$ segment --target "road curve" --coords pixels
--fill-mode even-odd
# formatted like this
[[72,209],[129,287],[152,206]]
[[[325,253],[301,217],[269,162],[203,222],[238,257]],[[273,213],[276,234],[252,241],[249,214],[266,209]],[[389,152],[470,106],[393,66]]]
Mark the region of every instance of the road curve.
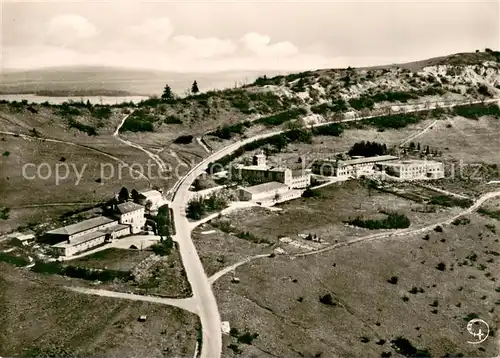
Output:
[[[201,357],[206,358],[220,357],[222,352],[221,319],[211,285],[202,265],[191,237],[191,227],[185,215],[185,209],[190,196],[189,189],[194,180],[206,170],[209,164],[233,152],[248,143],[282,133],[287,130],[283,129],[277,131],[261,134],[229,145],[217,151],[196,165],[183,177],[179,180],[170,191],[175,224],[177,233],[174,239],[178,242],[182,260],[192,289],[194,298],[198,303],[198,310],[203,332],[203,338],[201,350]],[[434,108],[449,108],[459,105],[492,102],[498,102],[499,98],[483,101],[464,101],[441,106],[435,105],[408,111],[404,113],[427,111]],[[352,122],[381,116],[379,115],[368,116],[313,124],[312,127],[319,127],[334,123]]]

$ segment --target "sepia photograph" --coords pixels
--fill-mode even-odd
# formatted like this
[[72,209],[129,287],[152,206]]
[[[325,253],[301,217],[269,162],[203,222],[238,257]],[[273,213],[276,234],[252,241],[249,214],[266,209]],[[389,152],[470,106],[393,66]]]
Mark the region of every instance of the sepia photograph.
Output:
[[372,358],[453,357],[500,358],[500,5],[499,1],[429,0],[203,0],[0,0],[0,358]]

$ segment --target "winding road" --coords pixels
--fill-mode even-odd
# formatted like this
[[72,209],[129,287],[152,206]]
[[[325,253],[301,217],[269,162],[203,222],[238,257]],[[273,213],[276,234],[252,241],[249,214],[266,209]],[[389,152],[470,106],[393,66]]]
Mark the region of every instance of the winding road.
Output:
[[[286,130],[282,130],[261,134],[229,145],[212,154],[194,167],[174,185],[170,192],[172,199],[171,205],[174,213],[174,220],[177,233],[174,238],[178,243],[182,261],[194,295],[190,299],[181,300],[170,300],[157,302],[177,306],[186,305],[186,309],[199,315],[202,327],[202,334],[201,357],[206,358],[220,357],[222,352],[221,320],[211,283],[224,274],[249,260],[244,261],[231,266],[214,275],[209,279],[205,272],[191,237],[192,226],[184,213],[190,196],[189,189],[194,180],[207,169],[209,164],[233,152],[248,143],[282,133]],[[341,246],[349,245],[359,242],[372,240],[401,235],[408,235],[426,231],[440,224],[443,225],[459,217],[476,209],[485,201],[493,197],[500,196],[500,191],[486,194],[480,198],[469,208],[460,214],[443,222],[412,230],[402,230],[395,232],[373,235],[330,246],[320,250],[296,255],[303,256],[317,254],[331,250]],[[436,108],[449,108],[459,105],[493,102],[498,102],[499,98],[483,101],[467,101],[452,103],[445,105],[437,104],[406,111],[405,113],[418,112]],[[103,296],[142,300],[149,300],[158,298],[143,298],[148,296],[144,296],[114,293],[110,291],[93,290],[86,289],[78,292],[90,294],[99,294]],[[154,160],[162,168],[166,168],[161,158],[136,144],[122,139],[118,136],[119,130],[128,116],[123,119],[114,136],[123,143],[143,151]],[[380,115],[368,116],[318,123],[311,126],[316,127],[336,123],[359,121],[380,116]]]

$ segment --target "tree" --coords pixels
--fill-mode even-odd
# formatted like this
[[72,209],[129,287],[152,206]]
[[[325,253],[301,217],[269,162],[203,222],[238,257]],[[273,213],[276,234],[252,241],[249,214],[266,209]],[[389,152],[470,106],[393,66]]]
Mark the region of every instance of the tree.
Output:
[[129,194],[128,189],[124,187],[122,187],[118,195],[118,198],[119,202],[124,202],[128,201],[130,197]]
[[132,199],[134,203],[139,203],[140,197],[140,195],[136,189],[132,189],[131,193],[130,194]]
[[421,146],[419,142],[417,144],[417,150],[420,151],[421,150]]
[[191,91],[194,95],[195,94],[199,92],[199,90],[198,86],[197,81],[194,81],[192,85]]
[[171,88],[167,83],[164,88],[163,93],[161,97],[164,100],[172,99],[173,98],[173,94]]
[[151,212],[150,211],[152,207],[152,203],[153,204],[151,200],[147,200],[145,204],[145,209],[147,212]]

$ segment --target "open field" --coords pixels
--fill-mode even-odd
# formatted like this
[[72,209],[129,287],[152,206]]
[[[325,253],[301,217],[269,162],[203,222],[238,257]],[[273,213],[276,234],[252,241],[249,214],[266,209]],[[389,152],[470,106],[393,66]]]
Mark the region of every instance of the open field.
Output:
[[[1,270],[0,279],[0,306],[3,313],[0,317],[0,355],[5,356],[27,356],[38,357],[50,355],[70,357],[81,356],[131,357],[136,356],[160,357],[165,356],[192,356],[196,342],[196,316],[176,308],[142,302],[119,300],[73,293],[62,289],[60,284],[68,284],[70,280],[63,280],[59,277],[50,277],[40,276],[0,263]],[[137,321],[140,315],[147,315],[147,321],[142,323]]]
[[[0,195],[2,199],[2,205],[10,208],[14,211],[16,207],[54,203],[98,203],[109,199],[123,186],[142,189],[149,185],[144,179],[137,179],[137,175],[125,167],[119,172],[118,163],[99,153],[82,148],[63,144],[38,141],[27,141],[21,138],[5,136],[1,142],[1,151],[5,154],[0,157],[0,165],[3,169],[0,179]],[[11,214],[12,218],[3,223],[13,228],[26,223],[25,221],[37,219],[28,212],[29,219],[25,218],[26,209],[20,212]],[[104,165],[108,163],[114,166],[117,176],[121,173],[121,180],[102,180],[103,174],[110,177],[110,169]],[[60,181],[56,181],[56,165],[59,165]],[[28,167],[23,175],[23,167],[29,163],[34,164]],[[65,180],[66,169],[63,165],[67,165],[68,174]],[[67,212],[73,207],[66,207]],[[37,168],[41,169],[37,175]]]
[[[356,357],[379,356],[383,351],[397,355],[388,342],[399,336],[405,337],[417,348],[429,351],[433,357],[448,354],[481,357],[491,357],[498,353],[497,333],[482,344],[474,346],[466,343],[474,338],[466,332],[467,321],[476,315],[485,320],[495,332],[500,324],[497,289],[500,285],[495,274],[500,268],[497,256],[498,238],[485,224],[499,226],[494,222],[474,214],[469,216],[470,224],[446,226],[442,233],[431,232],[427,241],[424,235],[358,244],[322,254],[293,259],[286,256],[257,260],[238,268],[239,284],[231,283],[228,275],[215,283],[222,320],[226,320],[241,332],[259,333],[251,346],[236,342],[235,338],[225,337],[225,354],[233,356],[232,350],[227,347],[231,342],[243,351],[242,356],[288,356]],[[321,304],[318,298],[328,294],[332,296],[333,305]],[[440,262],[446,266],[443,271],[436,268]],[[387,282],[393,276],[397,277],[396,284]]]
[[[457,212],[457,208],[446,209],[438,207],[436,212],[430,213],[418,212],[420,205],[403,198],[364,187],[361,183],[354,181],[350,181],[342,183],[335,184],[316,190],[322,195],[312,198],[301,198],[277,205],[282,211],[271,211],[260,208],[251,208],[235,212],[229,215],[230,220],[242,231],[248,231],[257,237],[276,243],[279,237],[284,236],[295,238],[300,234],[315,234],[325,242],[331,244],[344,241],[349,238],[359,237],[374,233],[374,231],[355,227],[346,226],[343,221],[359,217],[369,217],[378,213],[382,210],[393,211],[404,214],[409,218],[412,226],[416,226],[429,223],[450,216]],[[382,232],[382,229],[375,232]]]
[[[268,244],[260,244],[251,242],[223,232],[211,226],[210,224],[205,224],[195,229],[192,233],[192,237],[195,244],[207,276],[211,276],[218,271],[228,266],[251,256],[262,254],[271,253],[272,251]],[[205,234],[202,232],[210,232]]]

